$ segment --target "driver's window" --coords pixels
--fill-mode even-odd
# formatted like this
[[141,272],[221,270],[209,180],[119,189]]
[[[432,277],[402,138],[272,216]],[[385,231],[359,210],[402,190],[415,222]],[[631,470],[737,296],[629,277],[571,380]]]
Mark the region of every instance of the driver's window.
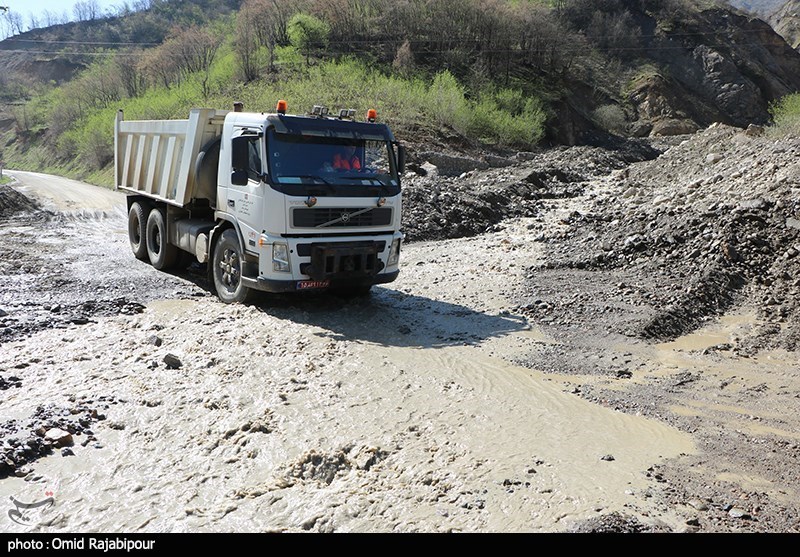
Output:
[[248,143],[248,166],[247,170],[248,178],[255,181],[259,181],[262,171],[260,148],[259,149],[260,143],[258,138],[253,138]]

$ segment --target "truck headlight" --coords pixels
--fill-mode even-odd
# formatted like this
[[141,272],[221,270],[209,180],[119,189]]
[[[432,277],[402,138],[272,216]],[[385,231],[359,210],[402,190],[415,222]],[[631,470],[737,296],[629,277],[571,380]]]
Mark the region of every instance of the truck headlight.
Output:
[[273,246],[272,253],[273,271],[280,272],[290,272],[288,247],[287,244],[275,243]]
[[394,240],[391,246],[390,253],[388,259],[387,266],[397,265],[399,261],[400,249],[401,240],[399,238]]

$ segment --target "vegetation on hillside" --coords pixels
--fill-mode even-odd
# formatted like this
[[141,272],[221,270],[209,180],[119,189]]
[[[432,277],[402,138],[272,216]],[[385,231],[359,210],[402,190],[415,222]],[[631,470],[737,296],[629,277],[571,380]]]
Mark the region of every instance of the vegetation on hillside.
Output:
[[84,178],[109,181],[114,113],[121,108],[128,119],[185,118],[192,107],[229,108],[234,100],[243,100],[248,110],[270,111],[279,97],[288,100],[291,112],[303,112],[316,103],[362,111],[374,106],[400,137],[461,137],[460,143],[474,142],[515,149],[530,149],[542,139],[547,122],[567,96],[589,101],[582,115],[597,128],[623,134],[631,118],[623,101],[635,76],[654,71],[650,60],[642,57],[654,36],[645,19],[668,29],[697,11],[695,0],[279,0],[145,0],[140,11],[128,11],[102,20],[62,25],[41,32],[51,52],[85,68],[64,85],[40,82],[21,88],[19,80],[0,79],[0,98],[17,102],[11,109],[17,125],[3,139],[6,160],[18,167],[67,171]]
[[784,97],[771,105],[770,110],[775,126],[780,133],[785,133],[800,134],[800,93],[795,93]]

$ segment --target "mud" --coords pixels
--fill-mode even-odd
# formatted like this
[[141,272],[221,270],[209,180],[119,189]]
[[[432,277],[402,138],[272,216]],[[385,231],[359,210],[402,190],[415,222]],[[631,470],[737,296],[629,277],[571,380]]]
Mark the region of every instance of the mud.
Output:
[[[35,436],[37,408],[95,410],[106,418],[89,424],[95,442],[70,446],[73,454],[35,453],[0,483],[0,499],[32,500],[52,492],[56,503],[23,526],[6,521],[0,527],[8,531],[299,531],[776,532],[800,529],[797,473],[800,385],[796,354],[782,334],[791,324],[773,319],[760,302],[757,273],[719,261],[718,270],[737,270],[745,284],[725,289],[728,301],[699,309],[686,320],[675,305],[692,285],[718,283],[695,266],[650,247],[597,261],[604,240],[622,234],[616,213],[627,206],[625,179],[650,175],[649,187],[672,186],[655,178],[658,160],[610,165],[620,155],[596,149],[596,168],[571,181],[570,156],[589,166],[582,150],[555,153],[564,175],[555,175],[550,159],[473,173],[451,183],[429,175],[412,180],[406,224],[425,240],[405,245],[399,281],[375,288],[370,297],[347,301],[332,295],[264,296],[251,306],[225,306],[210,295],[200,273],[162,274],[130,256],[123,211],[99,203],[89,214],[42,197],[40,214],[27,208],[3,219],[0,247],[15,262],[3,268],[0,321],[14,330],[0,340],[0,368],[5,450],[13,449],[9,437]],[[462,231],[450,228],[489,199],[501,200]],[[448,216],[436,204],[448,191],[465,206]],[[645,332],[670,311],[681,319],[651,335]],[[46,322],[61,313],[83,312],[86,322]],[[440,189],[428,206],[421,197],[429,186]],[[645,195],[632,212],[648,210]],[[518,190],[520,203],[505,202]],[[695,295],[683,307],[700,306]],[[20,323],[45,323],[23,330]]]

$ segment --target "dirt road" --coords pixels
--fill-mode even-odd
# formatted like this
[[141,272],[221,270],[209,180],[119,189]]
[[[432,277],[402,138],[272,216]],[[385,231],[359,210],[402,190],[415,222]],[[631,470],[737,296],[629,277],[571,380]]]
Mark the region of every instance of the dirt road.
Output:
[[[746,308],[670,344],[650,344],[581,323],[554,323],[522,309],[548,300],[547,282],[532,296],[529,269],[545,261],[550,244],[530,239],[539,229],[551,229],[610,185],[600,179],[585,196],[553,201],[539,217],[503,222],[502,230],[469,238],[409,244],[403,254],[401,279],[356,302],[329,296],[265,296],[252,306],[226,306],[211,295],[201,271],[166,275],[133,258],[127,245],[123,199],[116,194],[52,177],[17,172],[19,192],[40,200],[41,208],[17,213],[0,221],[0,358],[2,433],[9,477],[0,480],[0,501],[54,501],[26,514],[27,521],[0,520],[3,531],[676,531],[787,531],[798,528],[796,466],[798,421],[753,392],[800,393],[793,353],[770,352],[752,359],[705,351],[753,324]],[[72,433],[49,454],[40,437],[56,427]],[[773,459],[772,474],[737,457],[742,444],[750,458]],[[575,275],[566,276],[557,296],[576,287]]]

